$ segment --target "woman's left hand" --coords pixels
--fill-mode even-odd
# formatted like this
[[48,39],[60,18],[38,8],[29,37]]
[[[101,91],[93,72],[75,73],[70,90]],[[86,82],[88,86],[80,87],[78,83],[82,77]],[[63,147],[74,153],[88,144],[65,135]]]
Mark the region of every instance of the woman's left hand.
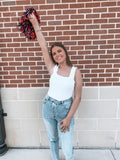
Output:
[[66,118],[63,119],[60,123],[61,127],[60,128],[61,132],[64,132],[65,133],[67,129],[69,132],[70,128],[69,129],[70,122],[71,120],[66,117]]

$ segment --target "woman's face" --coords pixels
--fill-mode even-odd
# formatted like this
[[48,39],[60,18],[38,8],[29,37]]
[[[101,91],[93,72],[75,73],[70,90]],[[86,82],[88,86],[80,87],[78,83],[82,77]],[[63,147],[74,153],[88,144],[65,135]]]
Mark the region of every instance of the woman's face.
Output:
[[52,51],[52,55],[55,62],[59,64],[64,63],[66,63],[66,55],[64,49],[58,46],[54,46],[56,47],[53,47]]

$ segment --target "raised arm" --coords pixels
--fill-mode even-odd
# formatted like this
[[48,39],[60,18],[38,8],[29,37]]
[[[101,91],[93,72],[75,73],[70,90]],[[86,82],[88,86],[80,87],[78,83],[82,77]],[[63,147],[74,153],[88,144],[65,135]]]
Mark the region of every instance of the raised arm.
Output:
[[36,18],[34,14],[32,13],[29,17],[29,19],[33,26],[36,34],[37,39],[41,48],[45,63],[45,65],[46,65],[48,70],[51,75],[53,68],[55,65],[50,56],[49,53],[46,40],[45,39],[43,35],[40,27]]

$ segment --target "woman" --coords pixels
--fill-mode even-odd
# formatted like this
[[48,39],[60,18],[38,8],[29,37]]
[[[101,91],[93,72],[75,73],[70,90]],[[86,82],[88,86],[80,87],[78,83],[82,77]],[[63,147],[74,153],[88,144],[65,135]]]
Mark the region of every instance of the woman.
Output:
[[[50,51],[50,56],[49,54],[46,42],[44,38],[36,18],[32,13],[29,18],[34,28],[39,44],[40,44],[44,59],[46,65],[50,75],[51,75],[50,80],[50,86],[47,94],[45,98],[44,97],[43,108],[43,119],[45,123],[49,139],[49,141],[52,157],[53,160],[59,160],[59,137],[61,144],[62,150],[65,156],[66,160],[72,160],[74,159],[73,152],[73,135],[74,119],[74,115],[77,109],[81,99],[82,83],[82,77],[80,71],[76,67],[72,66],[72,65],[69,59],[66,49],[61,43],[57,43],[57,42],[52,45]],[[74,98],[72,98],[73,93],[74,94]]]

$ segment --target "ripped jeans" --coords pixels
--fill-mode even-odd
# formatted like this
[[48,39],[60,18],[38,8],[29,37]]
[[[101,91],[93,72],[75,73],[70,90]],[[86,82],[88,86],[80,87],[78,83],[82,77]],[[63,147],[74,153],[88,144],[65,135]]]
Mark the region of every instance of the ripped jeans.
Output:
[[49,140],[50,147],[52,158],[52,160],[59,160],[59,140],[60,138],[61,147],[66,159],[67,160],[74,160],[73,145],[73,138],[74,120],[74,116],[71,120],[70,125],[70,131],[66,130],[66,133],[60,131],[62,130],[59,129],[61,125],[59,124],[67,115],[69,111],[72,104],[73,100],[72,98],[62,101],[59,101],[52,98],[47,95],[46,95],[45,99],[44,97],[43,108],[42,113],[44,122],[46,127],[47,132]]

